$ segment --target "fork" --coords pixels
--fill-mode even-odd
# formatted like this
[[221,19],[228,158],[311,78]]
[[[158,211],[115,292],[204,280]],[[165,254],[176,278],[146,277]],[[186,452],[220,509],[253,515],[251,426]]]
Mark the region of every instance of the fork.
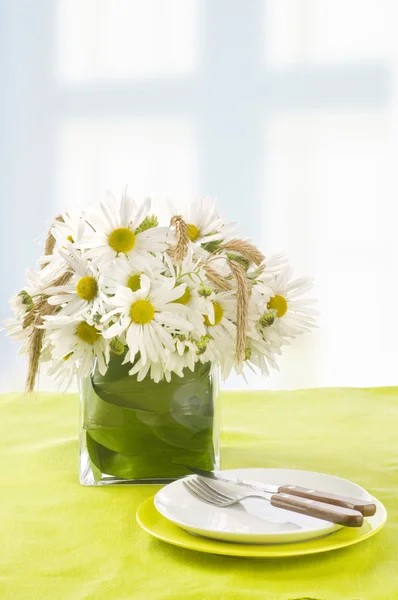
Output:
[[345,526],[352,527],[360,527],[363,523],[363,515],[358,511],[294,496],[285,493],[269,494],[265,492],[238,493],[231,493],[227,494],[215,489],[199,477],[191,477],[183,480],[184,487],[194,496],[200,500],[210,505],[223,508],[229,507],[239,503],[245,499],[255,497],[263,499],[269,502],[272,506],[303,514]]

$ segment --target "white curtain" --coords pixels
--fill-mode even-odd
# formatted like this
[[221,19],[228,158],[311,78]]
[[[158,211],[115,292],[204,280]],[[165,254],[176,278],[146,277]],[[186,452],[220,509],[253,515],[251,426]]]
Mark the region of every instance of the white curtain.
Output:
[[[396,384],[395,370],[398,323],[395,308],[397,293],[397,121],[398,41],[396,30],[398,4],[390,0],[93,0],[0,0],[0,112],[1,290],[0,319],[10,315],[6,299],[23,286],[25,267],[34,265],[39,254],[47,222],[62,209],[99,201],[108,188],[119,194],[126,182],[137,200],[150,195],[165,218],[168,197],[185,203],[200,195],[214,195],[227,219],[240,221],[243,231],[265,252],[286,250],[298,272],[314,276],[321,314],[318,331],[287,348],[280,362],[281,371],[265,381],[253,376],[248,384],[255,387],[284,388],[331,386],[371,386]],[[0,390],[22,389],[25,361],[16,358],[17,347],[1,333]],[[245,381],[233,376],[225,385],[245,388]],[[50,389],[51,383],[42,377],[41,389]]]

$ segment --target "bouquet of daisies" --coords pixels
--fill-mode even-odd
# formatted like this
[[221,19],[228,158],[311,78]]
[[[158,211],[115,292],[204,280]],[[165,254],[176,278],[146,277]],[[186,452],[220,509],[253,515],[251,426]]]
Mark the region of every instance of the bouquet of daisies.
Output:
[[93,374],[96,369],[104,376],[113,355],[118,355],[137,379],[151,378],[154,382],[169,381],[173,373],[181,377],[187,369],[193,371],[198,363],[219,364],[224,378],[234,369],[241,374],[247,368],[266,374],[274,367],[282,346],[314,326],[315,314],[312,301],[302,297],[311,288],[311,281],[304,278],[292,279],[291,269],[283,255],[265,258],[254,245],[241,238],[234,224],[225,224],[211,200],[198,201],[182,211],[172,210],[170,223],[160,227],[148,199],[139,206],[125,192],[119,203],[110,194],[98,208],[88,209],[76,215],[66,212],[55,219],[49,231],[39,269],[27,272],[27,286],[10,300],[16,316],[6,324],[10,335],[23,342],[21,352],[29,355],[27,389],[33,390],[39,362],[47,363],[49,372],[70,383],[74,377],[84,378]]

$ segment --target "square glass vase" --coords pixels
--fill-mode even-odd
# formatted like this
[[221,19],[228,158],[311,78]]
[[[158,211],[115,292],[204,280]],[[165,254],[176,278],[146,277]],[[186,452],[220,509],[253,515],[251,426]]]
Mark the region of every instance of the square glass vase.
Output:
[[191,473],[190,467],[208,471],[219,468],[219,444],[220,422],[219,389],[219,368],[197,362],[194,372],[184,369],[184,376],[180,377],[173,373],[170,382],[163,380],[156,383],[148,377],[139,382],[136,375],[129,375],[131,364],[122,365],[123,357],[117,356],[111,359],[108,370],[103,377],[97,369],[92,376],[80,381],[81,410],[80,443],[80,484],[89,486],[114,484],[167,483]]

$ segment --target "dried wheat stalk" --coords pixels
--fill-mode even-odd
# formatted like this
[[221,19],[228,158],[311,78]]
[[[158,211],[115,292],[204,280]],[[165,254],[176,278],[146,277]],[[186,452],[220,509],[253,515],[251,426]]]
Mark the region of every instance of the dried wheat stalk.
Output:
[[205,264],[203,268],[209,281],[212,283],[218,288],[224,291],[228,291],[234,288],[233,287],[230,282],[221,275],[214,269],[209,265]]
[[[33,392],[38,370],[44,335],[44,331],[41,327],[44,321],[43,317],[55,314],[58,310],[58,306],[48,304],[48,297],[44,292],[36,298],[31,310],[25,316],[23,322],[23,328],[34,326],[29,337],[28,360],[28,372],[26,382],[26,392]],[[50,283],[47,287],[54,287],[65,285],[71,278],[73,273],[70,271],[63,273]],[[50,227],[45,244],[45,256],[52,255],[55,247],[55,239],[51,232]],[[57,221],[63,222],[63,217],[60,215],[56,217]],[[44,263],[41,268],[42,268],[49,263]]]
[[34,391],[35,382],[38,370],[40,355],[43,343],[44,329],[38,329],[35,327],[32,332],[30,336],[29,342],[28,367],[28,373],[26,381],[26,391],[30,393]]
[[171,218],[170,225],[175,227],[177,243],[174,247],[170,248],[169,254],[170,254],[172,258],[174,263],[178,263],[182,261],[186,255],[189,243],[189,239],[187,231],[187,226],[181,215],[176,215]]
[[[48,297],[45,293],[45,287],[43,292],[44,293],[37,297],[31,310],[26,313],[23,320],[23,329],[34,324],[41,324],[42,321],[39,322],[38,317],[55,314],[57,306],[48,304]],[[54,287],[66,285],[70,280],[73,274],[70,270],[61,275],[56,279],[49,283],[47,287]]]
[[[54,235],[53,237],[52,230],[53,224],[52,224],[49,229],[47,235],[45,243],[44,251],[44,255],[47,256],[52,255],[54,250],[56,241]],[[55,221],[61,222],[65,222],[62,215],[58,215],[55,219]],[[41,268],[42,270],[48,263],[47,261],[46,263],[42,263]]]
[[252,244],[246,241],[237,239],[234,239],[221,245],[220,248],[222,250],[229,250],[234,251],[239,253],[250,261],[255,263],[256,265],[260,265],[265,259],[264,255]]
[[243,364],[245,357],[246,342],[248,325],[249,292],[247,282],[246,273],[243,267],[238,263],[229,259],[228,264],[235,278],[237,286],[236,296],[237,312],[237,319],[236,324],[237,328],[236,351],[236,359],[239,367]]

